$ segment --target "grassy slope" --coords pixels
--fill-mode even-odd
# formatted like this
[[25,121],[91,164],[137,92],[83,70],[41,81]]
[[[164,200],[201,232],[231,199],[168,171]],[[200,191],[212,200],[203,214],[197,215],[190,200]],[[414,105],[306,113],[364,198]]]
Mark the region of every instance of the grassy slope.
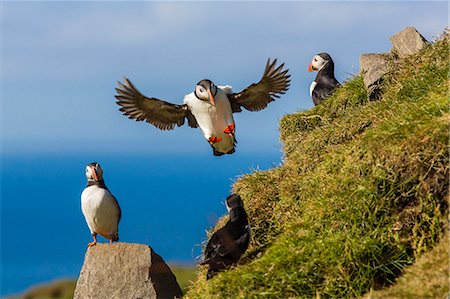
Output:
[[377,291],[370,291],[363,299],[381,299],[385,298],[396,299],[437,298],[435,299],[447,299],[449,291],[449,239],[447,234],[445,239],[440,242],[437,246],[423,255],[410,267],[406,268],[404,275],[401,276],[392,287],[387,288]]
[[[308,111],[285,116],[280,123],[281,139],[284,145],[285,161],[279,168],[247,175],[237,181],[234,188],[243,198],[250,217],[254,235],[249,250],[239,266],[205,282],[205,267],[200,268],[197,280],[187,294],[187,298],[240,298],[263,297],[267,298],[314,297],[359,297],[371,289],[378,289],[389,285],[399,276],[402,270],[439,241],[447,224],[449,161],[447,147],[449,138],[448,85],[449,62],[448,51],[448,35],[416,55],[400,61],[392,61],[390,75],[385,79],[383,100],[369,102],[360,76],[352,78],[327,102]],[[217,230],[227,219],[222,219],[216,227]],[[448,286],[441,291],[448,292]]]

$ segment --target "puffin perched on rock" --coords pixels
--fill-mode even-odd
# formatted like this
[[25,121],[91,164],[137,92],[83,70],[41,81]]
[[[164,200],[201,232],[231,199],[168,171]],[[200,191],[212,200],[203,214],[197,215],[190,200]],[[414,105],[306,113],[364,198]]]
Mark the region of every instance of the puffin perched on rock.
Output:
[[236,127],[234,122],[233,113],[242,111],[242,107],[250,111],[258,111],[264,109],[271,102],[278,98],[288,90],[290,82],[288,70],[283,70],[284,64],[276,66],[276,58],[272,63],[269,58],[261,80],[236,93],[232,92],[232,87],[228,85],[220,86],[215,85],[211,80],[205,79],[198,82],[193,92],[184,96],[184,104],[180,105],[167,102],[153,97],[149,98],[142,95],[128,79],[124,77],[124,82],[118,82],[119,86],[116,90],[118,94],[115,96],[123,114],[137,121],[145,121],[162,130],[171,130],[184,124],[186,120],[189,126],[193,128],[200,127],[205,138],[211,146],[215,156],[234,153],[236,141],[235,134]]
[[315,105],[318,105],[331,96],[335,89],[340,87],[340,83],[336,79],[334,73],[334,63],[330,55],[326,53],[321,53],[314,56],[308,67],[308,72],[318,72],[316,79],[312,83],[310,87],[310,94],[312,98]]
[[209,264],[206,279],[210,279],[217,274],[217,272],[227,269],[238,262],[241,256],[248,248],[251,236],[251,231],[246,212],[243,206],[243,202],[240,196],[236,194],[234,194],[227,197],[226,203],[230,218],[229,219],[225,226],[213,234],[206,247],[204,254],[204,259],[201,265]]
[[81,206],[83,214],[93,237],[93,242],[89,243],[88,248],[97,244],[97,233],[110,240],[110,244],[119,240],[118,231],[118,227],[121,217],[121,209],[116,199],[108,189],[105,184],[103,177],[103,171],[99,163],[95,162],[86,165],[86,175],[88,182],[86,187],[81,194]]

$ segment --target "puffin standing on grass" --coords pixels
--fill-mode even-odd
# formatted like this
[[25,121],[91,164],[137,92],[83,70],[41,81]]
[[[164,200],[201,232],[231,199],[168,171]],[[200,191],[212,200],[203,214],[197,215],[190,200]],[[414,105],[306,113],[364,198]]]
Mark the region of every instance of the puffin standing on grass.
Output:
[[314,56],[308,67],[308,72],[318,72],[316,79],[312,83],[310,87],[310,95],[312,98],[315,105],[318,105],[331,96],[336,88],[340,87],[340,83],[336,79],[334,73],[334,63],[330,55],[326,53],[321,53]]
[[207,280],[211,278],[221,271],[227,269],[238,262],[241,256],[248,248],[251,236],[251,231],[246,212],[243,206],[243,202],[240,196],[236,194],[227,197],[226,204],[230,216],[229,220],[225,226],[213,234],[206,247],[204,254],[204,259],[201,265],[209,265],[206,278]]
[[205,138],[211,146],[215,156],[234,153],[236,141],[235,134],[236,127],[234,122],[233,113],[242,111],[242,107],[250,111],[258,111],[264,109],[271,102],[278,98],[288,90],[290,82],[288,70],[283,70],[284,64],[276,67],[276,59],[271,63],[269,58],[261,80],[257,83],[252,84],[238,93],[233,93],[231,85],[217,86],[211,80],[205,79],[198,82],[194,91],[184,96],[184,104],[180,105],[170,103],[153,97],[149,98],[142,95],[128,79],[124,77],[124,83],[118,82],[119,86],[116,90],[118,94],[115,96],[123,114],[137,121],[146,121],[162,130],[171,130],[184,124],[186,119],[189,126],[193,128],[200,127]]
[[86,165],[86,175],[88,182],[86,187],[81,194],[81,206],[83,214],[93,237],[93,242],[89,243],[88,247],[96,245],[97,241],[97,233],[110,240],[110,244],[119,240],[118,231],[118,227],[121,217],[121,210],[118,202],[106,186],[103,179],[103,171],[99,163],[94,162]]

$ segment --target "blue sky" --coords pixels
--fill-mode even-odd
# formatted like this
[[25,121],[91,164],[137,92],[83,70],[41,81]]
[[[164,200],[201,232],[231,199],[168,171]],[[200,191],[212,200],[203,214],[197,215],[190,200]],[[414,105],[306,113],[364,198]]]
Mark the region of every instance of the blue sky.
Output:
[[120,114],[114,101],[116,81],[125,76],[129,77],[143,93],[181,104],[184,94],[192,91],[196,82],[208,77],[218,84],[231,84],[237,91],[260,79],[267,57],[277,57],[291,69],[292,85],[288,93],[266,110],[258,113],[244,112],[237,116],[239,148],[253,151],[264,150],[278,142],[277,122],[283,114],[310,108],[309,86],[315,75],[306,72],[307,66],[313,55],[323,51],[330,52],[336,63],[336,75],[341,81],[358,72],[360,53],[388,51],[391,47],[387,38],[407,26],[413,25],[430,40],[447,26],[447,2],[214,2],[2,2],[1,28],[2,32],[2,142],[5,152],[84,151],[88,148],[104,151],[149,152],[180,151],[179,146],[185,144],[182,151],[197,152],[208,148],[198,131],[186,127],[170,132],[162,132],[144,123],[133,123]]
[[[312,108],[309,86],[315,75],[307,72],[308,63],[315,54],[325,51],[332,55],[336,65],[336,77],[342,82],[359,71],[359,57],[362,53],[385,52],[391,49],[389,37],[407,26],[414,26],[429,40],[440,34],[448,24],[448,2],[111,2],[1,1],[0,6],[1,44],[1,210],[1,274],[0,296],[18,292],[30,285],[64,276],[74,277],[78,275],[90,236],[80,210],[80,194],[85,185],[84,164],[96,160],[102,164],[107,185],[117,197],[124,213],[120,227],[121,241],[149,244],[168,261],[194,263],[207,229],[226,211],[223,203],[235,178],[256,169],[273,167],[282,160],[277,122],[285,114]],[[191,92],[199,80],[209,78],[219,85],[230,84],[237,91],[259,80],[269,57],[285,62],[292,76],[291,89],[264,111],[236,113],[238,147],[235,154],[218,158],[212,156],[210,148],[199,131],[185,126],[165,133],[143,122],[130,121],[120,113],[114,99],[116,82],[126,76],[146,95],[181,104],[184,95]]]

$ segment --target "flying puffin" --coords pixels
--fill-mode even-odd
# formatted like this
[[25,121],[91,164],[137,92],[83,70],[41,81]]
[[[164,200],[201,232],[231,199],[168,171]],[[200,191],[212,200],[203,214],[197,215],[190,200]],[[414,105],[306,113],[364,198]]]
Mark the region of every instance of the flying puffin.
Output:
[[236,141],[235,134],[235,125],[233,113],[242,111],[242,107],[250,111],[258,111],[264,109],[271,102],[278,98],[288,90],[290,82],[288,70],[283,70],[284,64],[276,67],[276,59],[271,63],[269,58],[261,80],[257,83],[251,84],[240,92],[234,93],[231,86],[217,86],[211,80],[205,79],[198,82],[193,92],[185,95],[183,105],[173,104],[153,97],[149,98],[142,95],[128,79],[124,77],[124,83],[118,82],[119,86],[116,90],[118,94],[115,96],[123,114],[137,121],[145,121],[162,130],[171,130],[184,124],[186,119],[189,126],[193,128],[200,127],[205,138],[211,146],[215,156],[234,153]]
[[314,56],[308,67],[308,72],[318,72],[316,79],[312,83],[310,87],[310,95],[312,98],[315,105],[318,105],[331,96],[336,88],[340,87],[340,83],[335,79],[334,72],[334,63],[332,59],[329,54],[325,53],[321,53]]
[[206,247],[204,254],[204,259],[201,265],[209,264],[209,266],[206,278],[208,280],[217,274],[217,272],[227,269],[238,262],[242,254],[247,250],[251,236],[251,231],[246,212],[243,206],[243,202],[240,196],[236,194],[234,194],[227,197],[226,202],[230,217],[226,225],[212,235]]
[[88,182],[86,187],[81,194],[81,206],[83,214],[93,237],[93,242],[89,243],[88,247],[96,245],[97,241],[96,236],[99,234],[110,240],[110,244],[119,240],[118,233],[118,227],[121,217],[121,210],[117,201],[110,191],[107,188],[103,179],[103,171],[99,163],[95,162],[86,165],[86,175]]

